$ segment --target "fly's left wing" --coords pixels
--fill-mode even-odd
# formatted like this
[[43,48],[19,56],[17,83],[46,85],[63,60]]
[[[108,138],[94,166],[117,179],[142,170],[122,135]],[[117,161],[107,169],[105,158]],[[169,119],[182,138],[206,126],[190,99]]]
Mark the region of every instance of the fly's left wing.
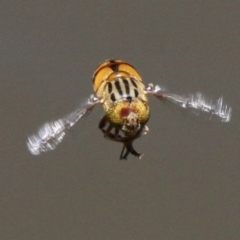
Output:
[[209,99],[205,97],[202,93],[198,92],[193,94],[189,94],[188,96],[182,96],[174,94],[169,93],[165,93],[163,89],[159,86],[157,85],[149,84],[146,89],[146,93],[153,95],[162,101],[171,103],[180,107],[186,111],[201,117],[205,120],[211,120],[213,119],[222,122],[229,122],[231,118],[232,110],[232,108],[225,104],[222,97],[215,101]]
[[48,152],[46,151],[54,150],[58,144],[62,141],[66,133],[67,129],[71,128],[76,122],[88,113],[90,113],[94,106],[102,101],[98,98],[93,95],[91,95],[84,106],[83,107],[76,110],[65,117],[57,120],[55,121],[48,122],[43,125],[36,134],[34,134],[28,137],[27,144],[28,150],[34,155],[38,155],[43,152]]

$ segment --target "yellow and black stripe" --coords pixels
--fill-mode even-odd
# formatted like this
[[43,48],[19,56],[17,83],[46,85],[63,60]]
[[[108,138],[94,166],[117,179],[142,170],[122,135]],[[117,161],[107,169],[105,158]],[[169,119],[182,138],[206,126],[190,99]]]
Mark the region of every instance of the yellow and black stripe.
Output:
[[123,98],[127,98],[130,102],[132,98],[138,98],[140,94],[141,90],[139,85],[134,78],[129,77],[123,78],[125,77],[118,77],[111,81],[107,82],[106,88],[108,88],[106,90],[110,99],[107,100],[111,100],[113,102],[117,101]]

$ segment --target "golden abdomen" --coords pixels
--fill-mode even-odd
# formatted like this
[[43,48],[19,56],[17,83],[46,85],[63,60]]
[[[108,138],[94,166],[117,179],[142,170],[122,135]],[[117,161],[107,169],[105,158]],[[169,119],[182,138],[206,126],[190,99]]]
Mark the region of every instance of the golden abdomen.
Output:
[[121,60],[106,60],[98,66],[93,76],[93,87],[95,92],[98,97],[102,97],[100,96],[106,83],[106,82],[111,81],[119,77],[131,77],[135,79],[138,81],[142,82],[141,76],[133,66],[126,62]]

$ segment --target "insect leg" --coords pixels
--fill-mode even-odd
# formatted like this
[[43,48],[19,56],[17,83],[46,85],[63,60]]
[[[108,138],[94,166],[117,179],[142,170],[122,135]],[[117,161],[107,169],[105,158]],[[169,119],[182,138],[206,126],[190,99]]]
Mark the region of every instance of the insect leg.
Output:
[[[138,153],[133,147],[132,145],[133,141],[130,142],[128,142],[124,143],[124,145],[120,156],[120,160],[124,160],[123,159],[127,160],[127,157],[129,154],[130,153],[135,156],[139,158],[140,160],[143,155],[142,153]],[[126,153],[124,154],[123,154],[125,149],[126,149]]]
[[[127,157],[129,153],[128,150],[125,155],[124,152],[126,148],[125,144],[123,144],[123,147],[120,155],[120,159],[118,160],[127,160]],[[123,156],[123,154],[124,154],[124,155]]]

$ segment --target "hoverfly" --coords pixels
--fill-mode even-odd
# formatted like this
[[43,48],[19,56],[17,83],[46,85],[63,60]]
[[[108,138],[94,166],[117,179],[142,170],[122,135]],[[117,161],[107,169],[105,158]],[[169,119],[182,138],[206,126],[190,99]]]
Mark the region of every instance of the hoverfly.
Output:
[[182,96],[165,92],[159,85],[149,84],[145,86],[139,73],[132,65],[124,61],[114,59],[105,61],[98,66],[93,76],[93,84],[94,94],[90,95],[86,103],[80,108],[71,113],[65,117],[51,122],[45,123],[36,134],[28,137],[27,145],[30,152],[35,155],[52,150],[62,141],[66,133],[67,129],[71,128],[76,122],[93,109],[96,105],[101,104],[105,113],[98,126],[106,139],[118,142],[123,143],[123,148],[121,152],[120,159],[126,159],[130,153],[140,159],[143,155],[135,150],[132,145],[134,140],[147,133],[149,129],[146,125],[150,116],[150,109],[148,102],[147,95],[153,95],[163,102],[168,102],[198,115],[205,114],[209,119],[216,118],[222,122],[229,122],[231,117],[231,108],[223,103],[222,97],[215,102],[207,100],[201,93],[191,94],[187,96]]

